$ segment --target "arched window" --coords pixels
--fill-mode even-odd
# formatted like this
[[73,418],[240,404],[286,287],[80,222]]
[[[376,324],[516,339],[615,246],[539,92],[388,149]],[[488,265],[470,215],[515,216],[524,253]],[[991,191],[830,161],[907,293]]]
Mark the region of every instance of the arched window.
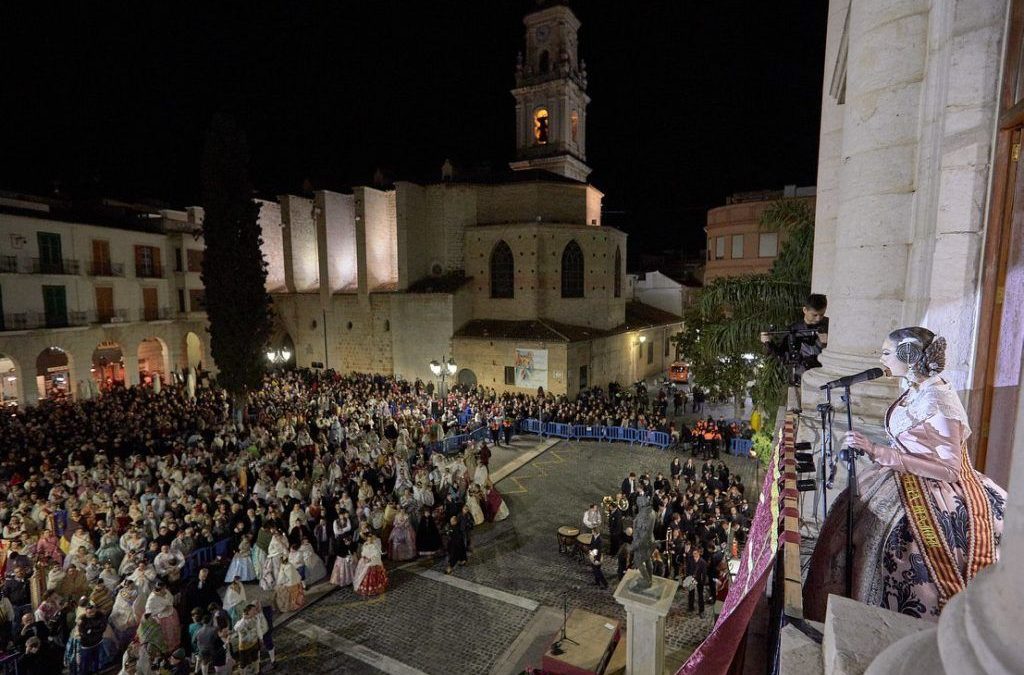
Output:
[[535,144],[544,144],[548,143],[549,115],[546,108],[541,107],[536,110],[533,115]]
[[498,241],[492,252],[490,262],[491,298],[514,298],[514,261],[513,254],[508,244],[503,241]]
[[562,255],[561,268],[562,298],[584,298],[584,255],[579,245],[573,240],[566,245]]
[[547,73],[550,69],[550,57],[548,52],[549,51],[545,50],[540,53],[539,58],[538,69],[541,74]]
[[615,252],[614,263],[614,298],[621,298],[622,284],[622,262],[620,249],[617,247]]

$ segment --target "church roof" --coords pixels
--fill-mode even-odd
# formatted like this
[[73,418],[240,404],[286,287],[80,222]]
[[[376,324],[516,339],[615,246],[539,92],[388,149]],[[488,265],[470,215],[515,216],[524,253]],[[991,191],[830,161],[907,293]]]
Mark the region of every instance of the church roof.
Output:
[[476,319],[468,322],[455,332],[454,337],[489,339],[507,339],[544,342],[580,342],[625,332],[681,322],[683,317],[637,302],[626,302],[625,323],[611,330],[604,330],[567,324],[544,319],[514,321],[510,320]]

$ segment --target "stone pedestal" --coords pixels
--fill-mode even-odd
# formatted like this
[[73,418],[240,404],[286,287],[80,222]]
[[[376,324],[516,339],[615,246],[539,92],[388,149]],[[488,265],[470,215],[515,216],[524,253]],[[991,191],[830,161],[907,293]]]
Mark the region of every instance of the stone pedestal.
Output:
[[638,570],[632,569],[627,572],[619,583],[614,594],[615,600],[625,607],[627,615],[626,637],[627,643],[626,675],[663,675],[665,664],[665,618],[674,599],[678,586],[678,582],[659,577],[653,577],[653,585],[648,590],[637,592],[631,587],[642,578]]

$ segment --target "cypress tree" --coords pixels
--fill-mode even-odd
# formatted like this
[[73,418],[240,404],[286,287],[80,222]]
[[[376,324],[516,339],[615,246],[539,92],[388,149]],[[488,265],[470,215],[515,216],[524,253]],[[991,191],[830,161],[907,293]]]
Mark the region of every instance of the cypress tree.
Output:
[[271,299],[265,287],[267,265],[261,250],[262,239],[258,219],[260,207],[253,197],[253,189],[248,176],[248,150],[244,132],[229,118],[218,115],[212,121],[206,137],[201,173],[202,204],[205,210],[203,228],[205,247],[201,277],[204,284],[212,354],[219,370],[218,381],[232,396],[238,418],[249,393],[261,387],[266,365],[265,351],[272,329]]

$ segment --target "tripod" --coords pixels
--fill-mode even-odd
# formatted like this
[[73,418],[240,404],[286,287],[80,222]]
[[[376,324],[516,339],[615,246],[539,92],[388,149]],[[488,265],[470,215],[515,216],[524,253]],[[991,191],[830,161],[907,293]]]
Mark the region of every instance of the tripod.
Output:
[[555,655],[562,655],[565,651],[562,647],[562,642],[568,642],[580,647],[580,643],[568,637],[566,631],[568,612],[568,590],[562,592],[563,600],[563,621],[560,634],[560,638],[551,646],[551,653]]

